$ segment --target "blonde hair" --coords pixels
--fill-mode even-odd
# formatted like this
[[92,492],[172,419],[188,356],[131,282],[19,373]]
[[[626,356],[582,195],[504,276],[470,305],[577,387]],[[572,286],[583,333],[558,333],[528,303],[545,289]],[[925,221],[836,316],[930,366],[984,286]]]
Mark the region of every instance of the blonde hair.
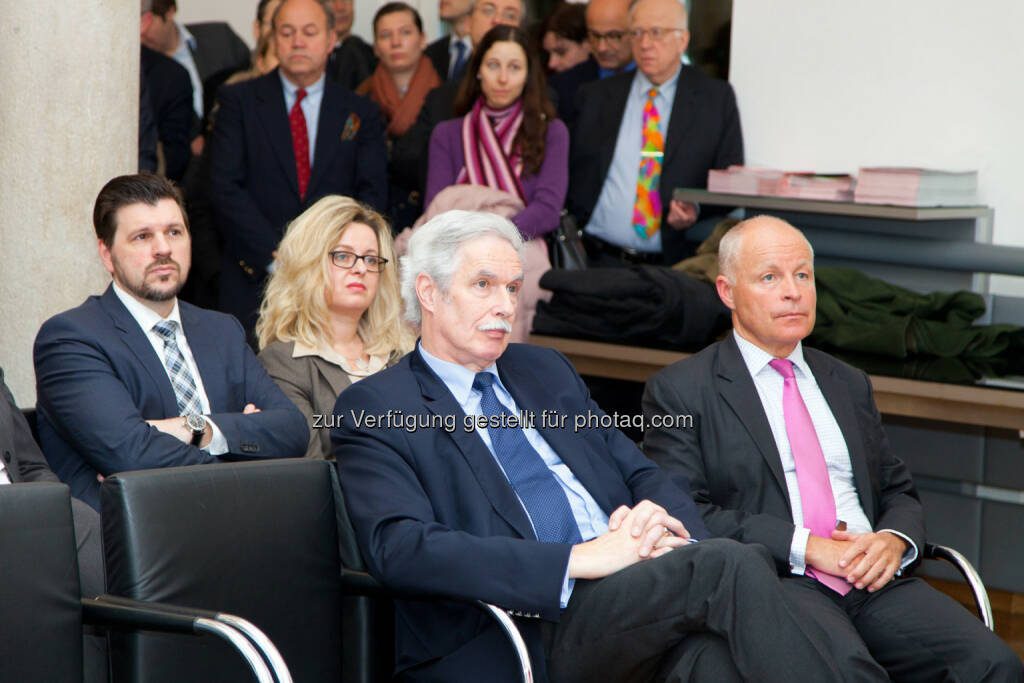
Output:
[[389,225],[382,216],[368,207],[348,197],[330,195],[319,200],[290,223],[278,247],[276,266],[267,283],[256,328],[260,349],[275,341],[298,341],[313,348],[332,341],[327,300],[330,288],[330,260],[328,253],[352,223],[365,224],[375,232],[380,256],[390,261],[380,273],[377,291],[372,302],[359,321],[358,330],[367,354],[389,356],[396,351],[404,355],[414,344],[413,334],[403,322],[396,259]]

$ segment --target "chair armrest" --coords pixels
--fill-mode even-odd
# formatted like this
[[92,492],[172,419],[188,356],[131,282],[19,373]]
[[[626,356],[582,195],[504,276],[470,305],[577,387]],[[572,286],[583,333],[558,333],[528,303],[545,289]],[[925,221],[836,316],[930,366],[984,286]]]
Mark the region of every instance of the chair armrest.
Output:
[[979,616],[987,628],[994,631],[994,621],[990,601],[981,577],[968,560],[960,553],[951,547],[926,542],[924,550],[924,558],[929,559],[946,561],[955,567],[964,578],[971,589]]
[[[496,620],[510,642],[514,650],[520,665],[520,672],[524,683],[533,683],[532,665],[526,645],[515,623],[506,611],[494,605],[477,600],[465,600],[486,612]],[[422,596],[404,595],[387,589],[368,573],[343,568],[341,578],[344,592],[348,594],[387,599],[404,598],[420,600],[436,598]]]
[[233,625],[222,621],[217,613],[201,610],[192,610],[177,606],[132,600],[118,596],[102,595],[92,599],[82,599],[83,623],[108,629],[129,630],[145,630],[192,635],[213,634],[223,639],[237,651],[248,663],[259,683],[273,683],[276,679],[282,683],[292,683],[285,667],[286,678],[274,677],[260,653],[245,635]]

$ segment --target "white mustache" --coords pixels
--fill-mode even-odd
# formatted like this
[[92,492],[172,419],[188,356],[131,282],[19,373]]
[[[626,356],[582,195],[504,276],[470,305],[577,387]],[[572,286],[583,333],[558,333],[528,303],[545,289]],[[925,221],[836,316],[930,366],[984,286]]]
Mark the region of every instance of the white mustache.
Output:
[[507,333],[511,333],[512,329],[510,324],[506,321],[502,319],[496,319],[478,326],[477,330],[482,331],[499,330]]

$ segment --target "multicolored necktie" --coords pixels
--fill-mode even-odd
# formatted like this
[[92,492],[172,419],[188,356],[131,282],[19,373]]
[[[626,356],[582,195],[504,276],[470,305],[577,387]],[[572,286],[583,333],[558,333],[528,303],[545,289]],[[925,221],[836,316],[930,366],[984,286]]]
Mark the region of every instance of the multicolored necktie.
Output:
[[300,198],[305,198],[311,173],[308,132],[305,118],[300,104],[307,94],[305,90],[300,88],[296,94],[296,100],[289,113],[289,120],[293,144]]
[[172,385],[180,415],[199,414],[203,412],[195,380],[176,341],[176,332],[178,323],[174,321],[163,320],[156,323],[152,329],[158,333],[164,342],[164,362]]
[[[786,431],[794,461],[803,514],[803,523],[814,535],[829,539],[836,523],[836,506],[825,459],[811,418],[797,386],[792,360],[775,358],[768,364],[784,378],[783,397],[783,408]],[[805,573],[843,596],[850,591],[851,585],[842,578],[808,568]]]
[[654,102],[659,90],[653,88],[648,91],[648,99],[643,110],[643,144],[639,169],[636,200],[633,215],[633,227],[642,239],[648,239],[658,232],[661,220],[662,206],[659,189],[664,147],[664,140],[660,127],[660,114]]

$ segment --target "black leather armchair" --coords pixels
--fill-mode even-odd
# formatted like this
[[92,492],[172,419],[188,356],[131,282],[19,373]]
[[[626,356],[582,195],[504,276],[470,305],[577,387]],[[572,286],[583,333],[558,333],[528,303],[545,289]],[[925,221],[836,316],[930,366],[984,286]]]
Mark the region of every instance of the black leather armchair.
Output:
[[[239,615],[261,628],[278,649],[296,681],[381,680],[392,672],[393,626],[373,620],[372,613],[392,612],[391,595],[367,574],[342,564],[356,564],[358,557],[332,466],[328,462],[308,460],[275,460],[128,472],[106,478],[101,493],[108,592],[129,598],[195,606]],[[181,638],[135,633],[112,638],[113,672],[117,680],[171,681],[196,680],[240,681],[252,679],[236,657],[216,642],[181,642]],[[521,657],[524,679],[532,679],[525,647],[512,620],[499,608],[481,604],[505,629]],[[364,611],[365,621],[346,621],[343,613],[353,595],[376,597],[379,603]],[[387,671],[367,665],[345,677],[344,658],[355,651],[365,664],[380,663]]]
[[0,677],[6,681],[46,681],[50,683],[83,680],[83,624],[106,629],[142,629],[183,634],[211,633],[228,640],[247,661],[251,672],[261,681],[271,681],[270,672],[261,655],[248,639],[231,624],[209,623],[208,615],[178,608],[126,600],[109,600],[104,596],[83,601],[80,592],[69,490],[66,485],[53,483],[27,483],[0,486],[0,553],[4,575],[0,582],[0,602],[4,616],[0,623]]

